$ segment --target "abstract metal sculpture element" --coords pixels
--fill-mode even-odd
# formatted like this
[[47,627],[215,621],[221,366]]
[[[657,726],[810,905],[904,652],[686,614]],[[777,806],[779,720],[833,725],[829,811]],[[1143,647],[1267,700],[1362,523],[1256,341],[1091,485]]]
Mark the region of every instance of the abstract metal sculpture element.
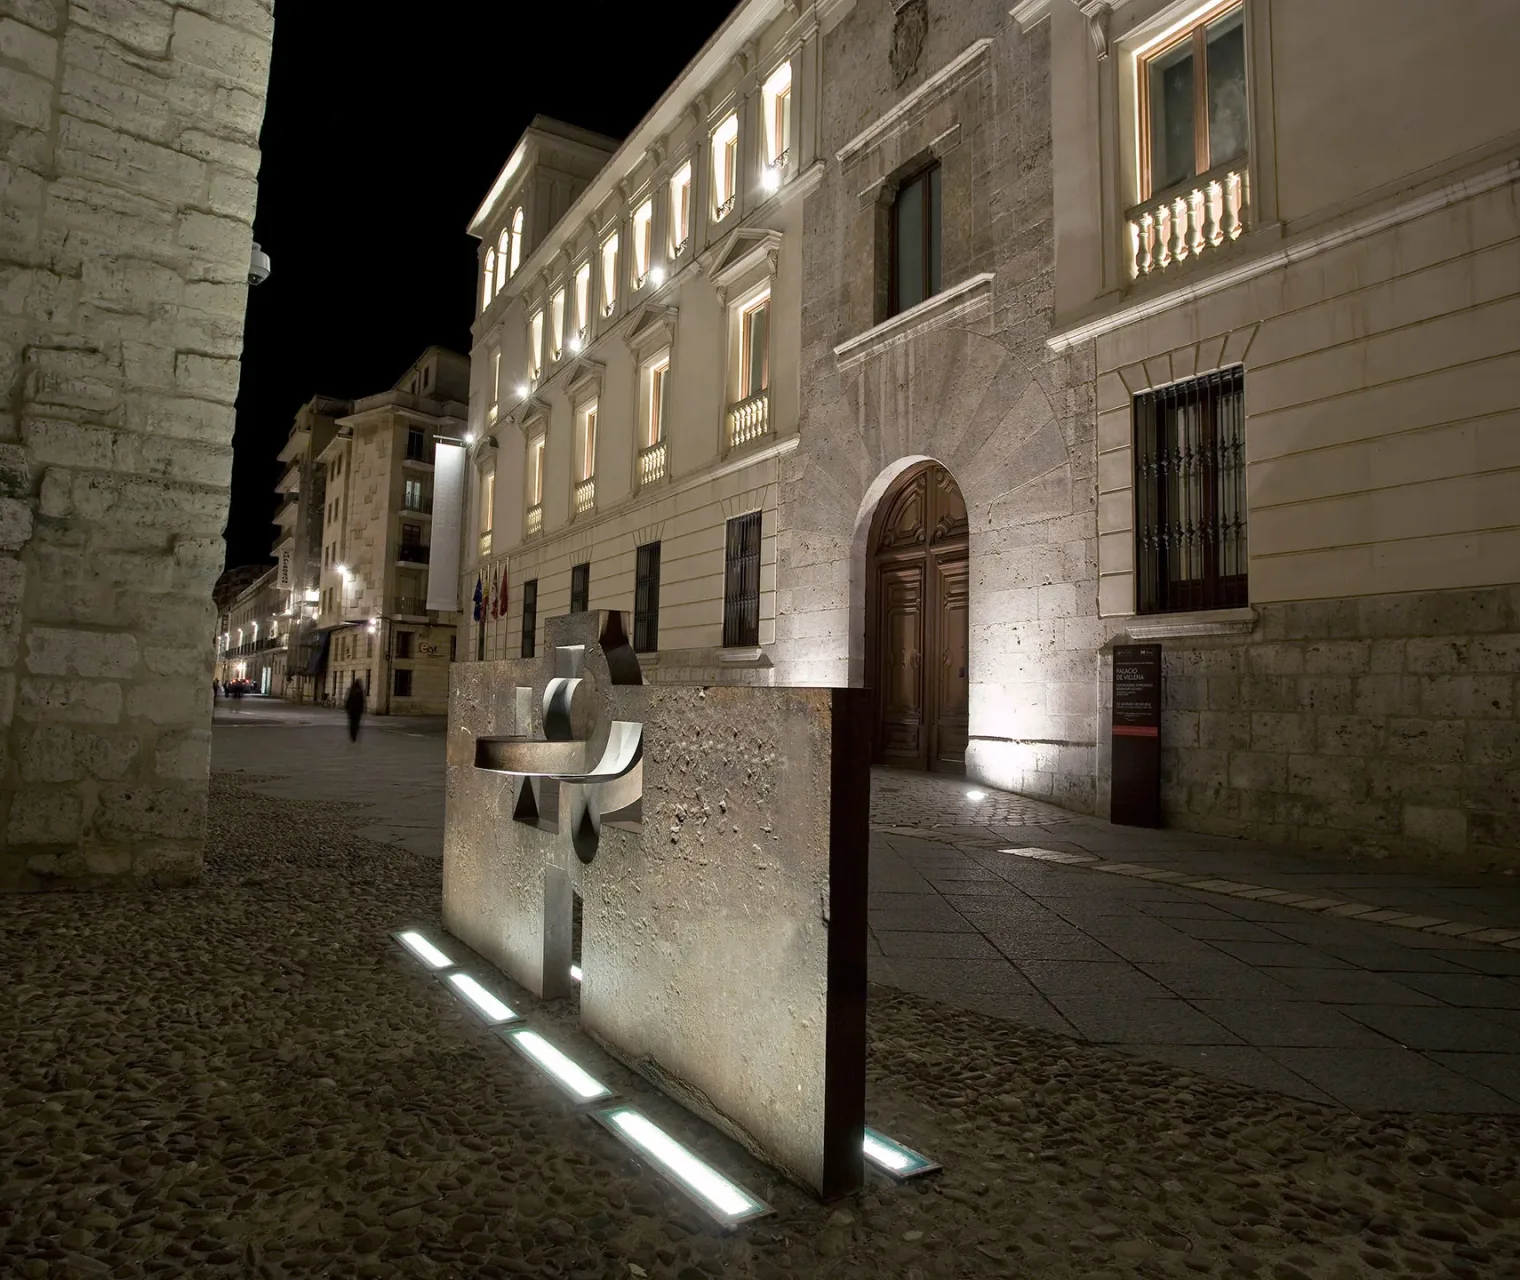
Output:
[[573,900],[582,902],[580,1010],[583,1028],[661,1088],[826,1200],[856,1190],[862,1179],[869,713],[864,690],[645,685],[619,613],[585,613],[547,620],[545,654],[541,658],[456,664],[451,689],[444,866],[444,921],[451,932],[532,992],[547,998],[571,994]]

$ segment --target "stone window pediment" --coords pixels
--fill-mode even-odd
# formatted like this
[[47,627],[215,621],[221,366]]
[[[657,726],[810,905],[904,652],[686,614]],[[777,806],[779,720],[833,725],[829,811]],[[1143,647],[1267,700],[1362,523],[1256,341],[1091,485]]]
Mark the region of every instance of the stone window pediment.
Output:
[[738,228],[719,247],[708,270],[709,279],[721,292],[753,282],[751,277],[774,276],[783,239],[781,232],[770,229]]
[[578,356],[567,365],[564,387],[565,391],[572,403],[579,403],[588,398],[600,398],[605,366],[601,362]]
[[632,314],[626,335],[626,342],[632,352],[639,358],[659,348],[673,346],[678,312],[672,307],[647,304],[636,309]]

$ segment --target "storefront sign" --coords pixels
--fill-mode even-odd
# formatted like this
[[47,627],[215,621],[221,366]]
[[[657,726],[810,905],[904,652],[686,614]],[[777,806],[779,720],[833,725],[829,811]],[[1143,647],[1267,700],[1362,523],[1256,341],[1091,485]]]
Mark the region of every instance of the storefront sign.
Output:
[[1113,652],[1113,681],[1111,821],[1117,824],[1157,827],[1162,826],[1160,802],[1160,731],[1162,696],[1161,646],[1147,645],[1116,646]]

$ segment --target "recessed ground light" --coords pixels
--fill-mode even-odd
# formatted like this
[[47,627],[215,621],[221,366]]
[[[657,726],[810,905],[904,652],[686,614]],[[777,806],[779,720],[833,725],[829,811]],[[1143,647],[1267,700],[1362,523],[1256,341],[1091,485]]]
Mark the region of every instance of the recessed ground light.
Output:
[[570,967],[570,976],[573,982],[580,983],[582,980],[582,968],[578,965],[572,964]]
[[522,1028],[502,1032],[503,1037],[578,1102],[594,1102],[615,1096],[615,1091],[598,1081],[567,1056],[534,1031]]
[[863,1150],[866,1159],[894,1178],[904,1180],[937,1170],[941,1167],[921,1154],[868,1127],[864,1131]]
[[488,1024],[493,1026],[518,1020],[519,1016],[508,1006],[482,986],[478,981],[468,974],[456,972],[448,975],[447,980],[459,996],[477,1012]]
[[391,935],[420,960],[434,970],[450,968],[454,962],[417,930],[404,930]]
[[696,1204],[723,1227],[733,1227],[744,1221],[773,1212],[771,1208],[713,1169],[632,1107],[618,1107],[596,1112],[594,1117],[630,1147],[651,1161],[690,1195]]
[[981,802],[987,798],[987,792],[980,790],[975,789],[969,790],[965,793],[967,799],[973,802]]

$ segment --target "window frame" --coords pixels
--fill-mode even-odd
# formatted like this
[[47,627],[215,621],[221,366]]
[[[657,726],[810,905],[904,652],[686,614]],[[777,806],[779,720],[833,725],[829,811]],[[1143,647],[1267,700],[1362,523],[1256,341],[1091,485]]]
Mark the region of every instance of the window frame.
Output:
[[[941,253],[943,241],[942,221],[943,175],[941,163],[936,159],[918,168],[898,183],[888,211],[889,233],[888,264],[888,319],[927,301],[943,289]],[[901,280],[899,270],[900,209],[904,193],[914,186],[921,187],[920,211],[920,261],[922,293],[918,301],[906,306],[901,303]],[[939,208],[935,208],[931,196],[934,189],[931,177],[936,172],[940,173]],[[940,279],[940,288],[932,287],[937,274]]]
[[529,376],[530,381],[536,381],[542,373],[543,366],[544,316],[543,308],[539,307],[532,312],[528,318]]
[[523,602],[520,626],[520,657],[531,658],[535,656],[536,646],[538,579],[534,578],[523,582]]
[[566,290],[562,284],[551,296],[549,311],[549,331],[550,359],[556,362],[562,358],[564,347],[564,333],[566,306]]
[[[778,180],[788,159],[790,148],[794,77],[792,59],[788,58],[778,65],[762,85],[763,160],[768,170],[774,171]],[[784,84],[779,84],[784,74]]]
[[710,136],[710,168],[713,176],[710,214],[714,223],[721,223],[736,207],[739,182],[739,120],[737,111],[730,110],[712,130]]
[[[672,174],[669,185],[669,244],[672,258],[679,257],[689,242],[691,223],[691,199],[693,184],[693,164],[688,158]],[[680,238],[676,239],[679,228]]]
[[[774,327],[771,323],[771,289],[767,286],[760,292],[742,303],[739,315],[739,402],[769,391],[769,359],[771,340]],[[755,313],[762,310],[766,313],[764,353],[760,387],[751,386],[752,370],[753,320]]]
[[393,675],[392,696],[396,698],[413,698],[412,686],[413,669],[409,667],[393,667]]
[[593,397],[576,405],[572,465],[573,484],[577,485],[589,480],[594,480],[596,474],[597,417],[599,410],[599,398]]
[[592,261],[589,255],[578,264],[572,277],[576,346],[571,349],[576,350],[589,338],[592,304]]
[[570,587],[570,613],[585,612],[589,610],[589,593],[590,561],[572,564]]
[[665,408],[668,398],[668,383],[671,364],[671,348],[665,347],[640,365],[641,376],[639,450],[650,448],[664,440]]
[[617,264],[619,249],[619,233],[615,230],[602,241],[599,249],[601,272],[601,313],[604,318],[612,316],[617,306],[618,294],[618,271]]
[[659,602],[661,546],[659,539],[636,547],[633,643],[634,652],[647,653],[658,652]]
[[[1136,118],[1139,200],[1149,201],[1158,194],[1197,180],[1215,167],[1211,154],[1208,116],[1207,27],[1235,11],[1241,12],[1242,38],[1247,48],[1246,74],[1249,80],[1249,28],[1244,0],[1217,0],[1198,9],[1185,20],[1185,24],[1165,39],[1146,48],[1135,57]],[[1150,68],[1152,63],[1176,50],[1185,43],[1192,43],[1193,81],[1194,171],[1166,187],[1156,188],[1152,181],[1152,140],[1150,86]],[[1247,84],[1247,136],[1250,132],[1250,96]],[[1242,155],[1250,155],[1249,143]]]
[[481,308],[482,312],[489,308],[497,293],[495,283],[497,252],[494,247],[487,246],[484,257],[484,262],[482,274],[482,301]]
[[754,510],[728,519],[725,524],[724,614],[722,648],[753,648],[759,646],[760,597],[760,567],[763,544],[763,510]]
[[508,278],[514,277],[521,264],[523,232],[525,219],[523,206],[518,204],[513,211],[510,222],[511,232],[511,254],[508,273]]
[[654,241],[653,231],[654,213],[652,196],[644,199],[634,211],[631,218],[631,231],[630,278],[631,290],[637,291],[648,282],[653,265]]
[[527,463],[525,467],[525,477],[527,481],[528,508],[543,505],[544,485],[546,431],[540,430],[529,439],[527,447]]

